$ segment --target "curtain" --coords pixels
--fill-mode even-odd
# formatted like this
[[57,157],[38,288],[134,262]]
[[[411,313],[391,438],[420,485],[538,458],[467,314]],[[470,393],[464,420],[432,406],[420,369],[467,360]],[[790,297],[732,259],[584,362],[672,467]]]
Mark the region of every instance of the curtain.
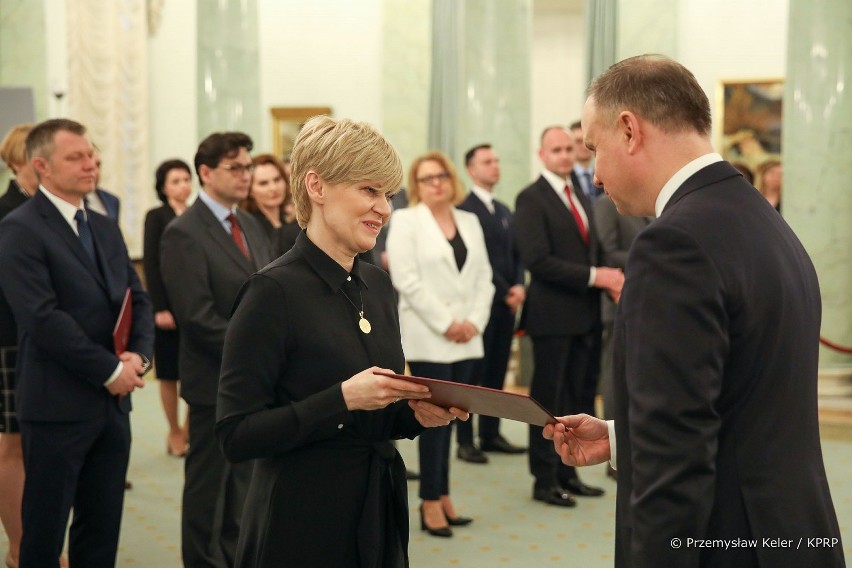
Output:
[[100,149],[102,164],[100,186],[117,195],[121,200],[121,225],[131,256],[140,257],[142,249],[142,229],[145,213],[156,201],[149,161],[148,139],[149,135],[147,46],[147,5],[145,0],[74,0],[67,3],[68,77],[68,99],[69,117],[86,125],[90,139]]

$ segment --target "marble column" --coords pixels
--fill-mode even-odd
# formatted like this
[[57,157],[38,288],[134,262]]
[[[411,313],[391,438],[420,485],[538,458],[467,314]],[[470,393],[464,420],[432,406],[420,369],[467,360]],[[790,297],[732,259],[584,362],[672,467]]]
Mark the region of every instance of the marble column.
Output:
[[[782,148],[784,168],[783,214],[803,242],[812,258],[819,276],[823,303],[822,335],[831,341],[848,346],[852,345],[852,193],[849,188],[852,170],[852,92],[847,81],[852,73],[852,4],[847,0],[790,0],[789,26]],[[821,348],[821,369],[844,367],[852,372],[852,356]]]
[[[49,94],[47,63],[47,48],[45,34],[45,9],[44,2],[0,2],[0,86],[11,87],[29,87],[33,89],[35,101],[36,120],[46,119],[48,112]],[[0,138],[6,134],[0,132]]]
[[[531,107],[530,68],[532,16],[532,0],[469,0],[462,2],[434,0],[434,10],[443,12],[442,17],[433,19],[433,45],[432,78],[442,80],[440,92],[432,91],[432,111],[450,111],[440,126],[445,131],[436,133],[433,114],[429,142],[446,144],[435,148],[448,153],[468,184],[464,169],[464,152],[476,144],[491,143],[501,159],[501,180],[495,190],[498,197],[512,206],[517,192],[529,182],[530,129]],[[453,52],[438,58],[441,45],[456,45]],[[450,108],[435,104],[439,95]],[[447,34],[458,34],[449,40]]]
[[383,14],[382,37],[384,54],[382,60],[382,132],[398,151],[407,175],[408,168],[415,158],[428,150],[428,134],[430,89],[432,8],[432,0],[383,0]]
[[261,104],[259,72],[258,23],[257,0],[198,0],[197,21],[198,136],[199,141],[211,133],[219,131],[242,131],[252,137],[256,144],[260,143]]

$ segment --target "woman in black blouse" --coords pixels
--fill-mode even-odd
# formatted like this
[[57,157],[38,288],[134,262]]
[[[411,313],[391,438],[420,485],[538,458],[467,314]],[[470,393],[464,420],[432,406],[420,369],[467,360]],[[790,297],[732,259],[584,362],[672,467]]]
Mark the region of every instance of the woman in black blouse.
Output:
[[290,200],[289,182],[281,162],[271,154],[260,154],[252,158],[254,169],[252,175],[252,180],[248,197],[241,206],[255,216],[261,224],[269,239],[275,258],[291,249],[300,230],[297,223],[287,221],[285,213],[285,204]]
[[147,288],[152,301],[155,314],[155,357],[156,373],[160,383],[161,400],[168,423],[167,453],[182,458],[187,453],[188,423],[181,427],[178,416],[178,361],[179,335],[167,298],[160,271],[160,242],[163,231],[168,223],[186,210],[191,190],[191,172],[188,164],[177,158],[160,163],[155,174],[155,190],[163,205],[148,212],[145,219],[144,230],[143,263]]
[[423,400],[429,391],[413,383],[377,375],[375,371],[403,371],[404,362],[393,290],[386,272],[356,258],[357,254],[371,249],[390,213],[388,198],[400,185],[403,173],[397,152],[368,124],[317,116],[306,123],[296,140],[292,158],[293,192],[299,223],[305,228],[290,251],[250,278],[241,291],[226,334],[217,407],[217,431],[224,454],[230,461],[256,460],[241,526],[236,565],[240,567],[282,566],[339,567],[407,567],[408,514],[404,464],[390,440],[416,436],[426,427],[446,426],[455,418],[468,419],[464,411],[440,408]]

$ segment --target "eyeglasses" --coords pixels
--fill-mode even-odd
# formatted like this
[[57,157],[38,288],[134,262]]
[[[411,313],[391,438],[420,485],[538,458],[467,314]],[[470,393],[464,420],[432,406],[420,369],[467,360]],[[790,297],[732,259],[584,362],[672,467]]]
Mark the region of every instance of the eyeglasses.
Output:
[[443,173],[426,176],[419,178],[417,178],[417,182],[426,185],[431,185],[436,182],[441,182],[449,180],[451,176],[448,172],[443,172]]
[[255,164],[249,164],[246,165],[242,164],[220,164],[218,167],[225,170],[230,172],[233,175],[241,176],[247,173],[247,174],[251,175],[255,169]]

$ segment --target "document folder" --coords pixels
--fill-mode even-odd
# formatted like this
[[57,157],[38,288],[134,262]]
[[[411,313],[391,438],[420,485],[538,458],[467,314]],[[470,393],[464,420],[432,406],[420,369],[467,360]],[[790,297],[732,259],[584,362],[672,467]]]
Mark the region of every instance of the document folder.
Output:
[[127,351],[129,342],[132,323],[132,308],[131,289],[127,288],[122,304],[121,309],[113,330],[113,339],[116,356]]
[[518,421],[539,426],[557,423],[556,418],[538,402],[529,396],[495,389],[428,378],[380,372],[377,374],[415,383],[429,387],[431,395],[426,401],[446,408],[455,407],[472,413]]

